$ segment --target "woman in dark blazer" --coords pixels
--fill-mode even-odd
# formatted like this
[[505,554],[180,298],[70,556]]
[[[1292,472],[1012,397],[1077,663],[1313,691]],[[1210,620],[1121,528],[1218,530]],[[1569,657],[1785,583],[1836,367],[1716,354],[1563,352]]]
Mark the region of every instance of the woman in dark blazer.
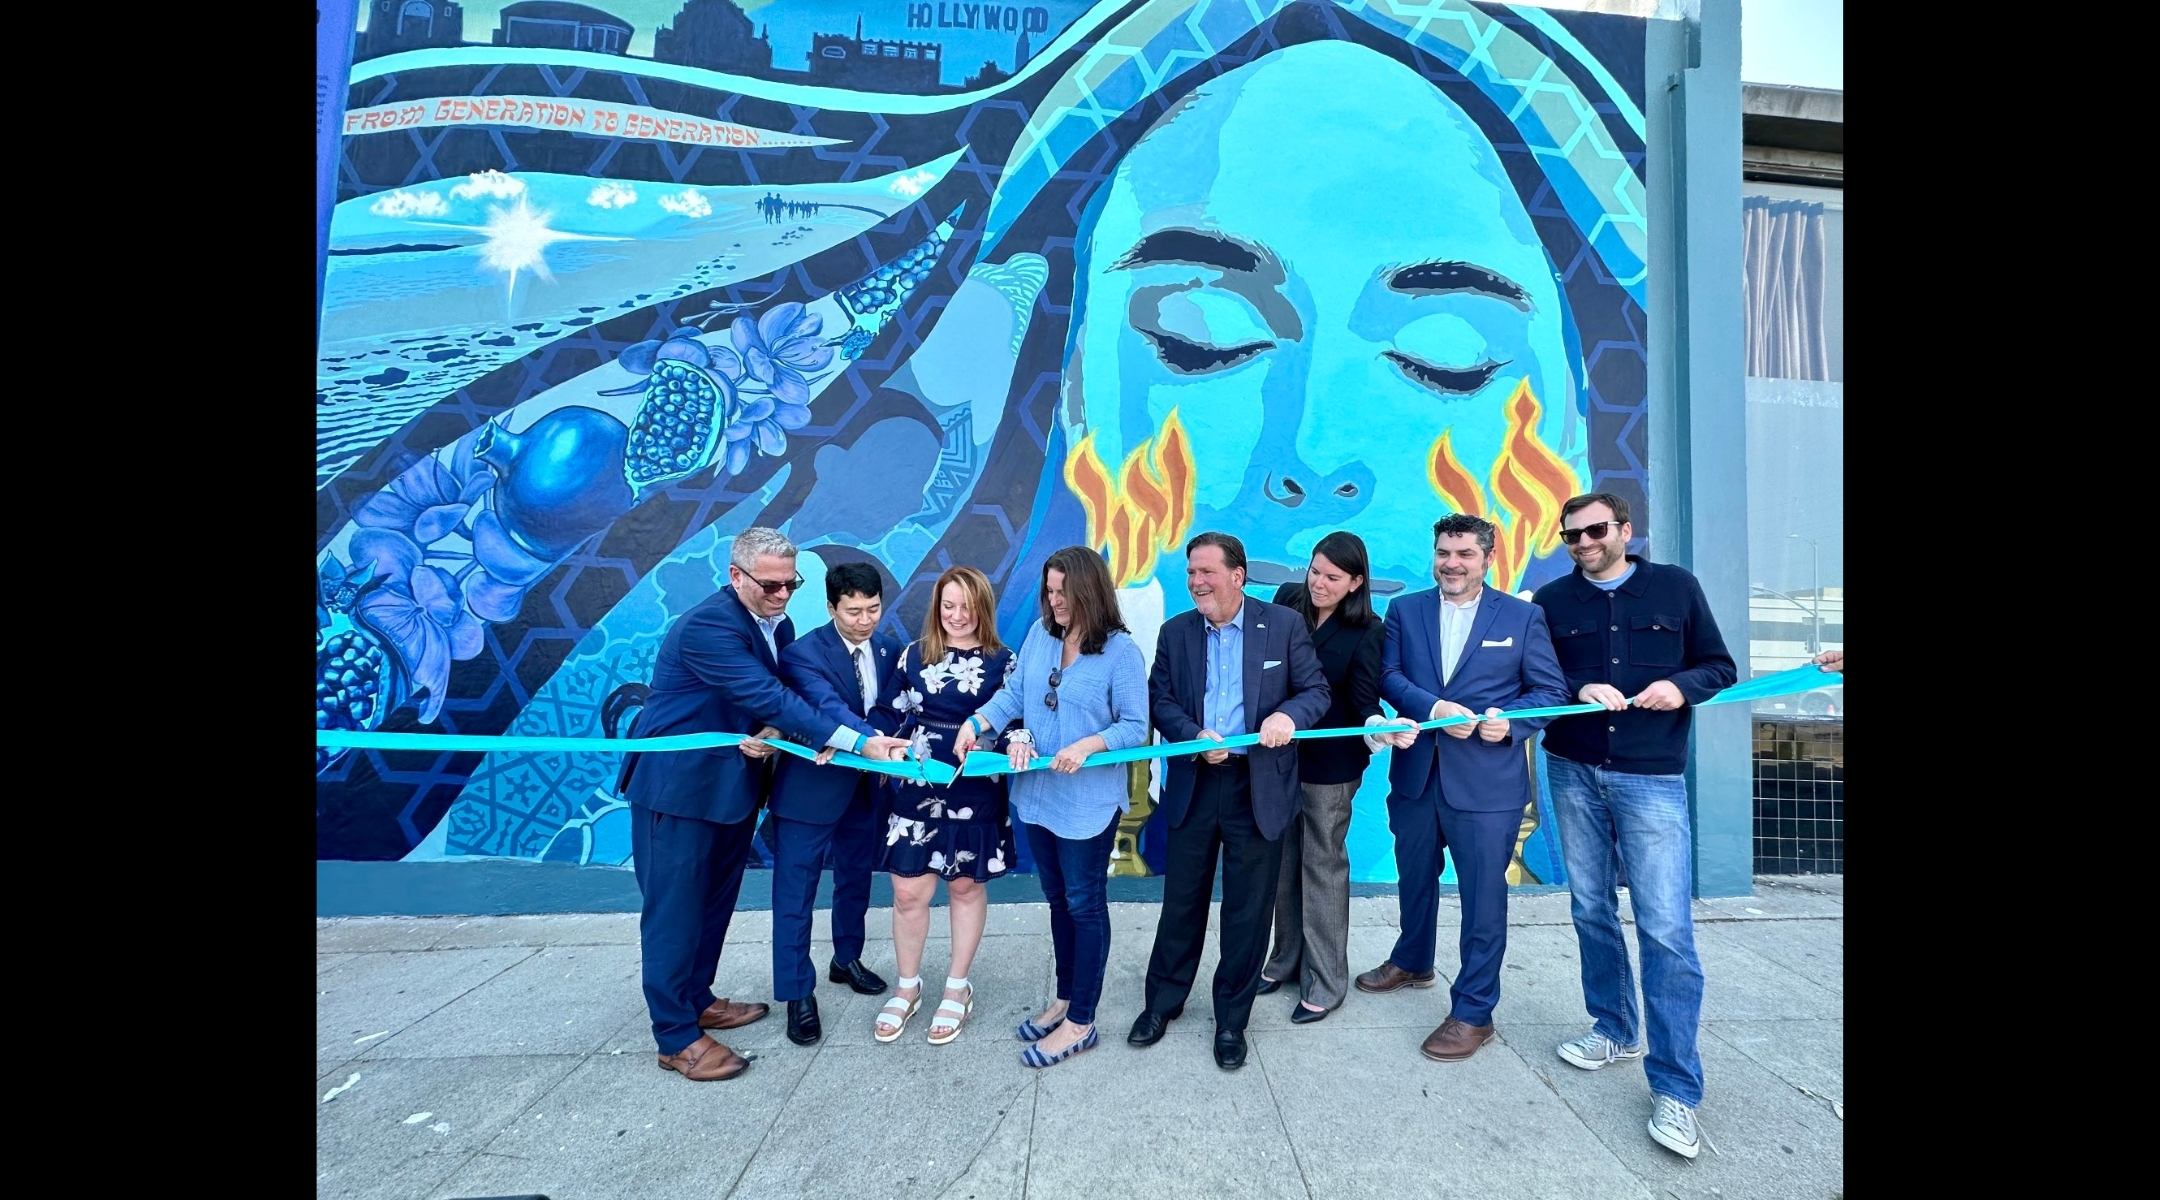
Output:
[[[1274,949],[1261,977],[1260,994],[1271,993],[1295,978],[1300,982],[1301,1002],[1290,1018],[1295,1024],[1319,1021],[1343,1001],[1350,979],[1348,968],[1349,866],[1345,843],[1354,799],[1372,752],[1363,736],[1301,740],[1298,753],[1304,809],[1286,838],[1274,909]],[[1385,629],[1370,603],[1367,548],[1358,536],[1338,530],[1319,541],[1311,557],[1305,583],[1284,583],[1273,600],[1305,615],[1333,701],[1318,727],[1362,726],[1382,713],[1378,694]]]

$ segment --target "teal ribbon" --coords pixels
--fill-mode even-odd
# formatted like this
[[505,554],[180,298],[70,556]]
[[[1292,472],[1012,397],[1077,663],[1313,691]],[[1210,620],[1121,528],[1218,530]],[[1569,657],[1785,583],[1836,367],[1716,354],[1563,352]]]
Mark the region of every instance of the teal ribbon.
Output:
[[[432,752],[478,751],[496,753],[657,753],[733,747],[748,739],[743,734],[715,732],[621,739],[557,736],[396,733],[318,729],[317,743],[319,747]],[[835,751],[830,764],[924,783],[946,785],[958,777],[955,767],[932,760],[877,761],[851,752]],[[812,762],[821,751],[778,738],[766,738],[765,743],[782,752]]]
[[[595,753],[656,753],[732,747],[747,739],[745,734],[714,732],[625,739],[519,735],[474,735],[317,729],[318,747],[433,752],[479,751],[498,753],[572,752]],[[874,760],[843,750],[834,754],[829,764],[927,784],[948,785],[957,778],[1015,773],[1007,754],[973,750],[960,770],[936,760]],[[1702,707],[1772,698],[1842,684],[1842,674],[1811,664],[1736,684],[1695,706]],[[1083,760],[1082,767],[1106,766],[1260,744],[1256,732],[1215,739],[1193,739],[1096,753]],[[1502,711],[1504,719],[1564,716],[1603,711],[1604,705],[1588,703]],[[1296,730],[1293,740],[1357,736],[1401,730],[1403,725]],[[767,738],[766,744],[794,757],[813,762],[821,751],[777,738]],[[1459,715],[1416,723],[1420,732],[1482,721],[1481,716]],[[1050,768],[1054,758],[1036,755],[1021,772]]]
[[[1779,697],[1842,683],[1842,675],[1809,663],[1801,667],[1760,677],[1721,691],[1695,707]],[[1141,746],[1089,755],[1081,767],[1103,766],[1257,745],[1261,740],[1255,732],[1220,739],[1198,739]],[[960,773],[964,778],[1016,773],[1007,754],[971,750]],[[1587,703],[1502,711],[1503,719],[1555,717],[1605,711],[1603,704]],[[1392,725],[1295,730],[1293,740],[1356,736],[1397,731],[1408,726]],[[1416,723],[1419,731],[1480,722],[1483,716],[1459,715]],[[1035,756],[1020,772],[1047,769],[1055,761],[1051,756]]]

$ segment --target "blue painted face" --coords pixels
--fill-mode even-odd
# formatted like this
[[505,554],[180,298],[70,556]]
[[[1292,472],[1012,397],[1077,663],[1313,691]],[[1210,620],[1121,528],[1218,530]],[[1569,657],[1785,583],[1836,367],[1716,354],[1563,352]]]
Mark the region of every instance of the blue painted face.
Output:
[[[1297,45],[1203,85],[1135,144],[1100,197],[1082,238],[1081,308],[1066,371],[1065,414],[1075,441],[1090,429],[1112,469],[1176,412],[1192,440],[1197,489],[1193,530],[1221,528],[1245,539],[1255,586],[1300,578],[1314,544],[1331,529],[1355,531],[1369,545],[1375,599],[1430,585],[1431,523],[1450,507],[1428,481],[1432,448],[1446,431],[1456,460],[1484,485],[1507,431],[1503,406],[1525,380],[1544,409],[1537,434],[1555,448],[1574,399],[1563,328],[1567,318],[1553,267],[1491,144],[1458,106],[1412,71],[1370,50],[1339,42]],[[1173,596],[1180,558],[1166,555],[1155,571]],[[1586,478],[1579,448],[1569,457]]]

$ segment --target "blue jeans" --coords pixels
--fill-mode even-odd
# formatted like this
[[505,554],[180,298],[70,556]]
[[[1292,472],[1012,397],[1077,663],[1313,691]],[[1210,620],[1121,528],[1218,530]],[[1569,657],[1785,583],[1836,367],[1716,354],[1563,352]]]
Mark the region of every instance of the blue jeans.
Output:
[[1643,997],[1648,1019],[1645,1070],[1651,1091],[1697,1107],[1704,1086],[1697,1042],[1704,977],[1694,943],[1692,923],[1692,840],[1684,776],[1623,774],[1547,755],[1548,775],[1571,890],[1573,922],[1578,935],[1585,1003],[1599,1033],[1625,1046],[1637,1045],[1643,1029],[1628,952],[1617,910],[1617,873],[1625,865],[1640,949]]
[[1077,1025],[1093,1025],[1106,971],[1111,936],[1106,897],[1109,859],[1120,814],[1114,811],[1101,834],[1085,839],[1064,839],[1041,826],[1025,824],[1029,845],[1049,907],[1056,965],[1057,998],[1069,1002],[1067,1019]]

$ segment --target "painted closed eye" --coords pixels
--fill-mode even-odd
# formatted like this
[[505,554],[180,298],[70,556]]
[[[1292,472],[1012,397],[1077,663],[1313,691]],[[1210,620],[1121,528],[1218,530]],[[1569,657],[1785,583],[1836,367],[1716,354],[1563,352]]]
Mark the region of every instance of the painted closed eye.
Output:
[[1262,342],[1226,347],[1213,346],[1192,342],[1180,337],[1143,328],[1137,331],[1154,346],[1159,358],[1175,372],[1189,374],[1211,372],[1241,363],[1274,346],[1274,342]]
[[1451,397],[1472,394],[1484,388],[1507,363],[1488,360],[1472,367],[1459,369],[1438,367],[1390,348],[1382,355],[1412,381],[1434,392]]
[[1203,288],[1169,293],[1161,298],[1150,322],[1135,322],[1135,330],[1153,346],[1159,358],[1174,372],[1184,374],[1207,373],[1233,367],[1277,345],[1251,305],[1240,297],[1212,289]]

